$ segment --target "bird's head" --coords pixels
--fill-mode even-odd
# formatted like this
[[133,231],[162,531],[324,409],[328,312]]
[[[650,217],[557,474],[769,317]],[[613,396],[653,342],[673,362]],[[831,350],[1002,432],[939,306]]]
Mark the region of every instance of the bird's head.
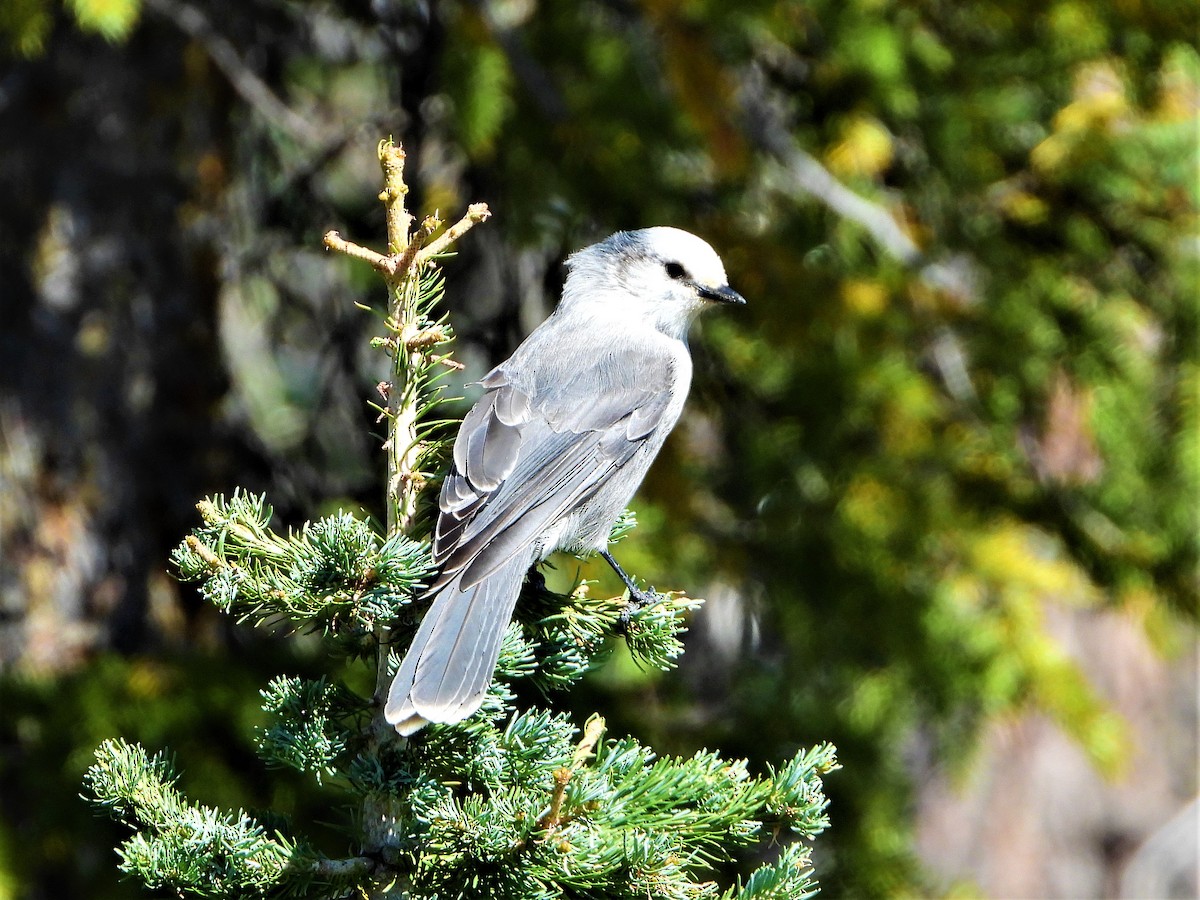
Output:
[[744,298],[729,287],[722,262],[711,246],[699,237],[673,227],[653,227],[635,231],[619,232],[600,242],[577,252],[568,259],[569,271],[563,295],[563,306],[581,309],[601,315],[615,314],[637,322],[645,322],[666,333],[682,337],[691,321],[701,311],[715,304],[745,304]]

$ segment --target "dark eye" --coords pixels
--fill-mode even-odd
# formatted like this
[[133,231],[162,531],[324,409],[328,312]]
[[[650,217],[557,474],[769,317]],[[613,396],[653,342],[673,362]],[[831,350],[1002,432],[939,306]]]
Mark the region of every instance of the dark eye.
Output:
[[682,265],[677,262],[666,262],[665,267],[666,274],[671,278],[677,280],[684,279],[687,275],[686,269]]

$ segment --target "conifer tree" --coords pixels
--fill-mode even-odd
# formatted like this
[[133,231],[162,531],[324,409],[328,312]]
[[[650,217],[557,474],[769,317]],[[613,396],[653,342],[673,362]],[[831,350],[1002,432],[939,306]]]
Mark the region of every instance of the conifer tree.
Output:
[[[383,336],[372,343],[390,358],[390,378],[380,386],[379,416],[387,425],[386,528],[344,511],[280,534],[266,499],[239,490],[198,503],[201,524],[172,555],[177,573],[223,611],[255,625],[321,631],[331,650],[374,667],[374,691],[366,697],[336,678],[305,679],[281,674],[261,691],[270,724],[257,735],[263,766],[291,768],[340,789],[355,812],[344,824],[347,852],[336,859],[317,850],[298,824],[264,813],[216,810],[188,800],[176,786],[177,774],[169,756],[118,739],[102,743],[85,781],[92,800],[134,831],[118,850],[121,869],[150,887],[196,896],[616,898],[794,898],[815,893],[807,841],[827,826],[821,777],[837,767],[832,746],[819,744],[759,776],[714,752],[662,759],[632,738],[607,736],[601,715],[579,725],[560,712],[517,706],[511,684],[523,678],[547,694],[570,687],[601,660],[619,630],[637,661],[665,671],[675,665],[686,614],[701,602],[676,592],[623,618],[625,599],[591,595],[584,583],[567,595],[553,593],[532,573],[506,637],[490,694],[478,713],[458,725],[432,725],[410,739],[401,739],[383,719],[382,704],[399,658],[420,618],[423,589],[433,573],[423,499],[452,431],[438,415],[441,376],[456,364],[445,350],[453,331],[436,309],[443,287],[439,265],[454,242],[489,214],[481,203],[448,229],[434,216],[416,226],[406,207],[403,148],[386,141],[380,144],[388,238],[385,255],[328,234],[327,247],[371,264],[389,284]],[[773,858],[724,893],[710,875],[713,862],[751,849]],[[628,515],[616,530],[633,527]]]

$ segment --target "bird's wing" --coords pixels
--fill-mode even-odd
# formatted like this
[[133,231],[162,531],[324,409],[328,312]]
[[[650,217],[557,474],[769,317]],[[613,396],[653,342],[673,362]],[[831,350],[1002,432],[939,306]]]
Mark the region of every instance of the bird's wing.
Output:
[[478,582],[533,545],[553,522],[582,503],[613,473],[626,464],[662,422],[676,393],[675,359],[662,350],[622,350],[621,366],[607,365],[602,357],[594,365],[563,372],[556,383],[535,384],[510,376],[502,365],[481,381],[487,390],[465,418],[454,446],[454,463],[443,485],[439,503],[440,513],[434,535],[434,561],[443,567],[439,585],[461,571],[463,587]]

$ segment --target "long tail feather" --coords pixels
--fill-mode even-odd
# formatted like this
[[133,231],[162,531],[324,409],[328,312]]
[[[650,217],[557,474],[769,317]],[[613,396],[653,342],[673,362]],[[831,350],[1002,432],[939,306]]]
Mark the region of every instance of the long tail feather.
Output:
[[385,709],[385,719],[406,737],[430,722],[446,723],[462,721],[478,709],[492,679],[502,640],[520,591],[521,582],[530,561],[520,553],[481,582],[460,590],[460,578],[452,579],[438,591],[392,683]]

